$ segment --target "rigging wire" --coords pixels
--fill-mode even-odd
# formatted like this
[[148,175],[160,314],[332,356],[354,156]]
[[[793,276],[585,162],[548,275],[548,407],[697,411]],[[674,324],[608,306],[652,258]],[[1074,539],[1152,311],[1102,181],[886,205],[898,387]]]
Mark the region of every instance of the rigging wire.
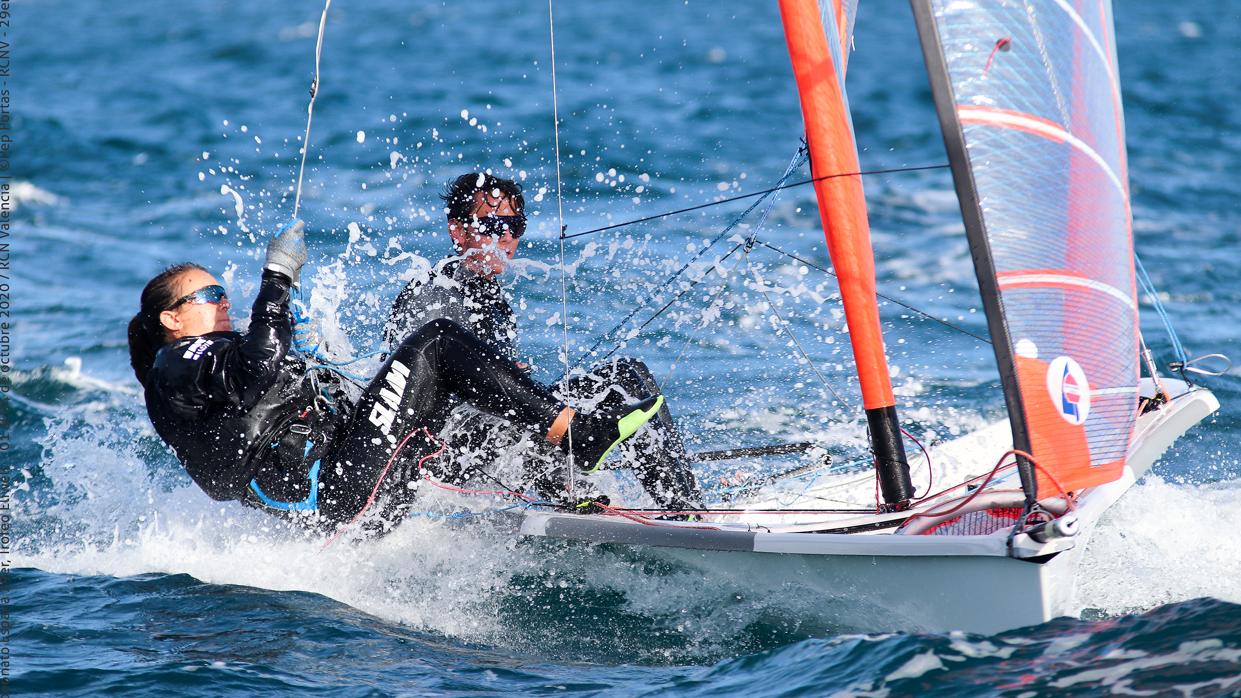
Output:
[[[566,227],[564,219],[561,166],[555,50],[553,0],[548,0],[549,35],[552,87],[555,167],[557,190],[556,197],[560,229],[559,248],[559,263],[562,309],[561,313],[563,344],[561,353],[565,377],[569,372],[569,343],[568,330],[569,318],[567,310],[567,286],[565,256],[565,235]],[[574,491],[573,432],[571,419],[566,431],[567,444],[566,455],[568,466],[566,470],[566,490],[571,496]]]
[[1175,360],[1183,365],[1189,360],[1185,349],[1172,325],[1170,317],[1163,305],[1156,289],[1139,256],[1135,252],[1134,259],[1138,279],[1144,291],[1151,300],[1151,304],[1164,325],[1172,344],[1173,353]]
[[[677,294],[631,332],[635,334],[639,333],[678,301],[706,279],[706,275],[692,281],[681,292]],[[645,301],[632,311],[621,324],[601,336],[570,368],[577,366],[599,347],[607,337],[635,315],[640,310],[646,306]],[[716,261],[712,266],[720,265],[745,245],[744,241],[737,243],[734,247]],[[622,348],[624,342],[619,342],[595,361],[599,362],[605,361]]]
[[[1134,258],[1137,278],[1143,290],[1151,300],[1151,304],[1163,323],[1172,344],[1174,360],[1169,363],[1169,368],[1177,373],[1188,383],[1193,383],[1185,373],[1194,373],[1207,376],[1220,376],[1231,368],[1232,362],[1226,355],[1215,353],[1199,356],[1191,359],[1174,328],[1169,314],[1163,305],[1155,286],[1139,257],[1135,251]],[[1225,365],[1219,370],[1206,369],[1194,365],[1211,358],[1222,360]],[[1159,377],[1152,368],[1152,376],[1158,384]],[[1149,352],[1143,340],[1142,346],[1149,358]]]
[[802,186],[824,180],[842,177],[899,173],[944,169],[949,169],[949,164],[893,168],[828,174],[788,184],[781,183],[771,188],[680,209],[665,212],[567,235],[562,232],[563,239],[570,239],[624,227],[729,203],[755,197],[764,196],[780,190]]
[[[895,168],[839,174],[830,174],[789,184],[784,183],[794,170],[790,169],[770,188],[718,201],[662,213],[569,235],[565,235],[562,223],[561,244],[563,249],[564,240],[589,234],[623,227],[748,198],[762,197],[744,211],[675,272],[656,288],[666,288],[680,277],[689,267],[732,230],[764,201],[768,195],[785,189],[835,177],[865,174],[876,174],[941,169],[949,165],[935,165],[904,168]],[[622,320],[599,336],[595,342],[569,366],[565,373],[577,367],[651,302],[652,297],[642,299]],[[895,298],[877,292],[882,298],[919,315],[988,344],[990,340],[932,315]],[[760,240],[755,232],[746,244],[750,245],[759,244],[834,277],[835,273],[822,266]],[[640,325],[636,330],[641,330],[704,279],[698,279]],[[803,144],[795,158],[799,166],[803,162],[806,149]],[[598,360],[605,360],[620,349],[620,342]],[[738,248],[733,249],[714,264],[719,265]]]
[[751,263],[748,249],[744,254],[744,260],[755,283],[755,289],[763,296],[772,312],[778,319],[782,329],[790,337],[800,354],[823,385],[836,399],[840,405],[845,406],[849,404],[831,385],[820,371],[815,363],[809,356],[787,322],[779,312],[764,288],[764,284]]
[[[844,508],[820,509],[762,509],[740,508],[718,508],[696,509],[691,511],[654,508],[641,508],[613,507],[609,506],[606,511],[618,514],[622,512],[639,513],[649,515],[683,515],[688,513],[701,514],[733,515],[746,514],[775,515],[832,514],[868,514],[873,512],[869,509],[848,509]],[[677,526],[681,528],[688,528],[685,526]]]
[[[660,384],[666,384],[670,382],[680,361],[691,344],[696,338],[698,332],[703,327],[691,328],[691,330],[677,353],[670,362],[668,370]],[[728,288],[728,276],[736,272],[742,260],[737,260],[727,274],[720,274],[724,279],[720,286],[710,298],[706,305],[707,310],[714,306],[719,299]]]
[[[785,187],[778,186],[806,161],[808,151],[804,143],[794,157],[795,165],[787,169],[775,187],[748,196],[762,196],[731,222],[661,284],[657,288],[667,288],[675,281],[713,246],[723,239],[771,195]],[[636,304],[633,310],[614,326],[605,332],[570,366],[566,369],[566,373],[580,364],[651,302],[654,298],[646,297]],[[704,279],[706,275],[696,280],[651,317],[638,328],[639,332],[681,297]],[[719,265],[745,243],[740,243],[714,264]],[[605,360],[620,349],[619,343],[600,360]],[[671,214],[661,214],[644,220],[648,220]],[[696,208],[700,208],[716,204],[707,204]],[[565,237],[562,230],[562,244]]]
[[[876,291],[876,296],[900,306],[908,310],[960,333],[967,335],[987,344],[992,344],[990,340],[961,327],[955,325],[921,310],[895,298]],[[757,243],[780,254],[788,257],[830,276],[837,276],[834,272],[822,266],[793,253],[789,252],[763,241],[758,241]]]
[[302,150],[295,192],[293,218],[296,218],[299,210],[305,164],[309,148],[309,139],[313,114],[313,110],[320,83],[320,65],[327,15],[332,0],[326,0],[319,24],[315,53],[315,67],[314,76],[309,90],[310,98],[308,103],[306,128],[302,143]]
[[[746,242],[747,250],[753,246],[759,233],[765,226],[777,197],[772,196],[753,226],[752,232]],[[808,158],[808,151],[804,141],[791,159],[785,171],[777,183],[783,183],[794,171],[802,166]],[[671,378],[680,360],[696,336],[700,327],[690,331],[677,354],[671,362],[663,382],[667,383]],[[724,274],[724,281],[710,299],[706,306],[708,310],[716,304],[720,297],[728,288],[728,276]],[[734,263],[729,273],[734,273],[741,263],[740,259]]]

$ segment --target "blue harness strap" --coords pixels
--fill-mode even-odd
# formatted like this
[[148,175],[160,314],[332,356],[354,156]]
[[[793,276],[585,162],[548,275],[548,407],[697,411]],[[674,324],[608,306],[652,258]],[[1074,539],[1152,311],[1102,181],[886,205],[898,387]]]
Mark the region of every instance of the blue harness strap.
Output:
[[[315,460],[308,474],[310,482],[310,492],[306,499],[296,502],[285,502],[272,499],[264,493],[255,479],[250,482],[251,489],[266,507],[279,510],[290,511],[307,511],[317,509],[317,497],[319,485],[318,475],[320,470],[320,460]],[[308,455],[313,447],[313,443],[307,441],[304,455]]]

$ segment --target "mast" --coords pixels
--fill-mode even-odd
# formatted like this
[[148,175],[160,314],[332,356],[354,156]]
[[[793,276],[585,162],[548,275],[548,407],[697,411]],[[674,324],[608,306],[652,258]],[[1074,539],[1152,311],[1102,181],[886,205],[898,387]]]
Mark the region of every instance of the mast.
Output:
[[[817,179],[832,174],[859,172],[859,162],[843,86],[843,48],[838,42],[833,56],[816,0],[780,0],[780,6],[787,44],[800,96],[816,196],[831,261],[837,273],[850,339],[859,377],[872,448],[884,501],[892,510],[906,507],[913,493],[885,354],[876,294],[874,262],[864,195],[860,175]],[[832,0],[833,5],[839,11],[842,0]],[[841,36],[839,28],[835,28],[834,38]]]

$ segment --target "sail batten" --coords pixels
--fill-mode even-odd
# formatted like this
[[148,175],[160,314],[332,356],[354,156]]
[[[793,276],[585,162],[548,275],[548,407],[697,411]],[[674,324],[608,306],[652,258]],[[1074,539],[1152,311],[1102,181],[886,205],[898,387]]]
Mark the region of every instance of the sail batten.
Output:
[[1021,271],[1000,272],[997,276],[1001,289],[1014,288],[1021,286],[1056,287],[1090,289],[1110,296],[1136,312],[1137,308],[1135,300],[1132,294],[1116,287],[1075,273],[1063,270],[1025,270]]
[[1122,108],[1108,0],[912,0],[1000,371],[1017,449],[1033,454],[1033,462],[1023,463],[1022,480],[1029,496],[1043,498],[1118,478],[1127,456],[1137,410],[1137,302]]
[[1089,145],[1075,136],[1061,124],[1030,114],[1002,109],[978,107],[960,107],[957,112],[962,123],[984,125],[1019,130],[1060,143],[1066,143],[1092,160],[1108,177],[1123,196],[1128,197],[1128,190],[1118,174],[1106,160]]

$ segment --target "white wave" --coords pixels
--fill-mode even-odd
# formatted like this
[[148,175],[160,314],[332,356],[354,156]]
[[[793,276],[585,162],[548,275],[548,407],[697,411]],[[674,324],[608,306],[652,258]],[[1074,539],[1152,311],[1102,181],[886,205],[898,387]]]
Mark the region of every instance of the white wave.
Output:
[[135,385],[116,383],[94,377],[82,372],[83,362],[81,357],[73,356],[64,358],[63,367],[53,367],[50,375],[55,379],[79,389],[88,390],[99,390],[110,393],[133,396],[141,395],[141,391]]
[[43,189],[27,181],[14,181],[10,187],[11,203],[14,210],[21,206],[29,204],[53,206],[62,203],[63,198],[49,191]]
[[1241,561],[1230,536],[1241,527],[1241,509],[1236,505],[1241,496],[1241,479],[1200,485],[1173,484],[1157,476],[1148,476],[1110,509],[1093,534],[1079,569],[1078,603],[1083,607],[1100,609],[1107,613],[1123,613],[1201,597],[1210,597],[1241,604]]
[[[142,459],[143,447],[156,439],[143,413],[118,414],[116,410],[79,410],[49,418],[41,468],[52,484],[38,493],[41,505],[27,504],[18,520],[54,521],[16,542],[14,563],[56,573],[123,577],[148,573],[184,573],[212,583],[316,592],[392,621],[468,639],[494,640],[503,629],[495,619],[496,589],[520,570],[540,565],[512,546],[511,537],[489,526],[456,527],[423,518],[412,518],[386,539],[358,545],[340,541],[325,550],[323,540],[291,532],[284,522],[236,503],[215,503],[190,483],[169,456],[153,466]],[[486,507],[490,502],[466,501],[431,492],[419,502],[422,508],[448,512],[464,506]]]
[[123,577],[149,573],[184,573],[209,583],[242,585],[273,590],[315,592],[394,622],[469,639],[492,639],[503,629],[496,624],[494,610],[486,608],[495,591],[522,563],[501,537],[488,536],[486,529],[461,530],[425,520],[411,519],[384,540],[354,546],[341,541],[324,551],[322,539],[285,539],[278,525],[266,515],[234,505],[209,504],[197,489],[188,487],[161,497],[135,532],[119,531],[110,543],[93,546],[71,545],[18,557],[19,563],[58,573]]

